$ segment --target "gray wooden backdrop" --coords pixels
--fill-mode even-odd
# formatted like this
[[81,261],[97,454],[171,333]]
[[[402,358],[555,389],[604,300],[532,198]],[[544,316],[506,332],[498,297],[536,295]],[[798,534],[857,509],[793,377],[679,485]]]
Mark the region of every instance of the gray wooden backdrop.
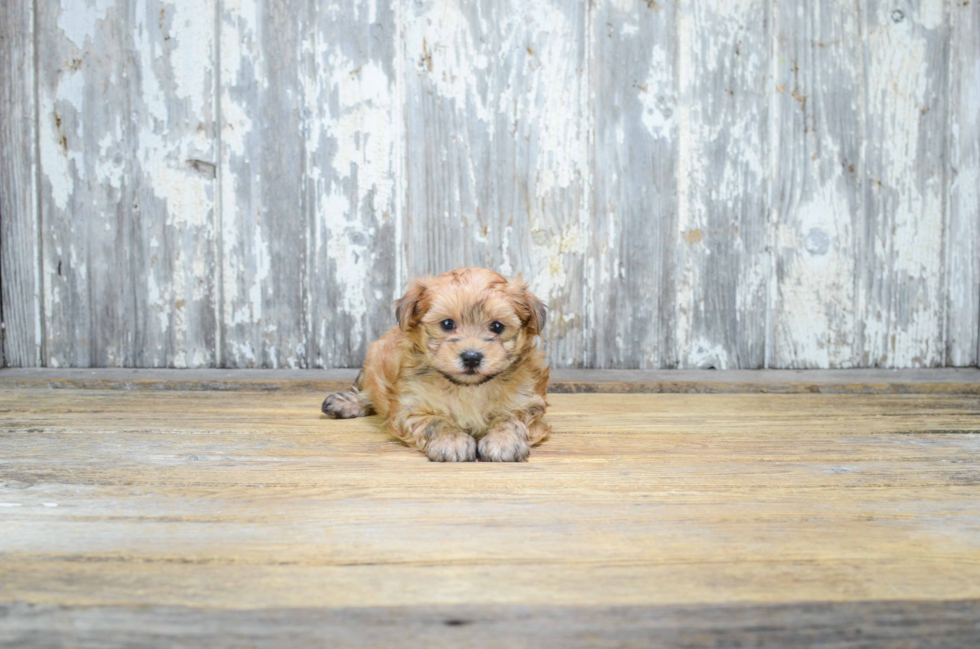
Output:
[[524,276],[552,308],[545,344],[553,364],[562,367],[918,367],[976,365],[980,315],[980,2],[961,0],[331,0],[4,0],[1,4],[0,252],[5,363],[13,366],[338,367],[359,365],[370,341],[393,324],[392,301],[411,276],[476,264]]

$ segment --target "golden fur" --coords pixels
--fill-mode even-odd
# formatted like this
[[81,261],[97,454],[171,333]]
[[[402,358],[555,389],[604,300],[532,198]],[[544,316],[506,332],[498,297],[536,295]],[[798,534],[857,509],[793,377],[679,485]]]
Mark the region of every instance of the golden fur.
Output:
[[[327,396],[322,411],[335,417],[346,418],[378,414],[391,434],[425,453],[432,461],[524,461],[533,447],[551,431],[542,420],[546,407],[545,399],[549,370],[535,342],[545,322],[545,307],[519,278],[509,281],[491,270],[465,267],[436,277],[416,279],[396,305],[397,325],[370,346],[361,373],[350,391]],[[481,355],[478,368],[466,367],[461,354]]]

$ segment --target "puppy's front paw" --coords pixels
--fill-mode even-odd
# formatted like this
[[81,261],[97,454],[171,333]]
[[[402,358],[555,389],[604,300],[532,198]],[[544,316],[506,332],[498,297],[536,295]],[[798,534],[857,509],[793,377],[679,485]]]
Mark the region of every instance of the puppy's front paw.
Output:
[[431,461],[440,462],[468,462],[476,460],[476,442],[470,435],[460,432],[451,433],[447,432],[438,434],[430,439],[426,445],[426,454]]
[[481,461],[498,462],[521,462],[526,461],[530,453],[530,448],[526,440],[526,429],[522,432],[520,424],[512,423],[503,427],[494,429],[480,440],[478,446],[478,454]]

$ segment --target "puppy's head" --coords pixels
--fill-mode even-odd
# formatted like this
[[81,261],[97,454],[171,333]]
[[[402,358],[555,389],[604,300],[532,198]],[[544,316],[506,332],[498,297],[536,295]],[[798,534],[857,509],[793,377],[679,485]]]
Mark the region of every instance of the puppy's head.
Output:
[[437,277],[416,279],[404,296],[396,302],[396,315],[400,327],[414,342],[424,355],[428,365],[454,383],[465,385],[476,385],[489,381],[523,358],[533,346],[533,340],[544,326],[546,317],[545,305],[529,291],[520,277],[510,281],[492,271],[479,268],[456,269]]

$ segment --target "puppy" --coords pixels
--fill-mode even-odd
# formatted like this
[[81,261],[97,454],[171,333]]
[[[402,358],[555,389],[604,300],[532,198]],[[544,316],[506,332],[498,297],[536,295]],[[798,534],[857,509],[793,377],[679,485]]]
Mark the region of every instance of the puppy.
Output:
[[362,370],[350,391],[329,395],[322,404],[323,412],[339,419],[379,414],[390,434],[425,453],[431,461],[453,462],[468,461],[525,462],[532,447],[549,434],[551,428],[542,421],[549,370],[535,341],[546,321],[545,305],[529,291],[521,278],[510,281],[488,269],[463,267],[434,278],[415,279],[403,297],[396,301],[397,325],[369,347]]

